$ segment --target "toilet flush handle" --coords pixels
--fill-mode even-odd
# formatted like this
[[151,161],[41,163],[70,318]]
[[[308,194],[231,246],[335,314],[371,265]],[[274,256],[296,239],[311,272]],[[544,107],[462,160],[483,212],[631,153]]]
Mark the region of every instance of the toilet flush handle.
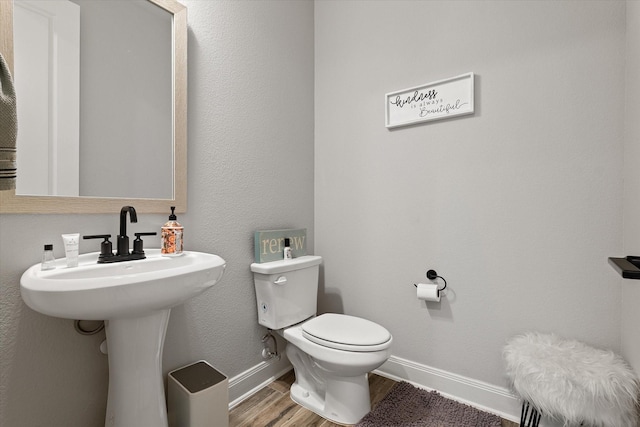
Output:
[[284,285],[287,281],[286,276],[279,276],[273,283],[277,285]]

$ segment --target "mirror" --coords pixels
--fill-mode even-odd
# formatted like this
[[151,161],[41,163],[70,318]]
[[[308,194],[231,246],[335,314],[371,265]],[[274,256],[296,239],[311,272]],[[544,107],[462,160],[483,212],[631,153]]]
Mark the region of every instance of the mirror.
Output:
[[[18,190],[0,192],[0,213],[112,213],[127,204],[134,205],[139,212],[165,212],[170,204],[180,212],[186,211],[186,50],[187,37],[186,8],[173,0],[139,0],[124,2],[100,2],[81,0],[47,2],[24,0],[0,1],[0,49],[12,68],[19,99],[21,79],[36,80],[22,75],[26,69],[44,67],[19,67],[18,50],[25,45],[22,24],[30,15],[23,10],[46,3],[66,3],[80,12],[71,12],[72,23],[74,14],[80,16],[80,33],[79,66],[69,90],[57,91],[74,94],[76,99],[55,101],[66,106],[54,114],[49,112],[41,113],[43,117],[71,116],[71,124],[75,120],[79,126],[71,126],[65,135],[31,137],[33,141],[45,140],[76,141],[75,148],[57,147],[49,142],[35,148],[23,149],[20,140],[23,133],[29,136],[34,120],[30,116],[27,127],[19,109]],[[45,170],[44,186],[24,191],[21,187],[21,175],[27,181],[39,170]],[[31,155],[65,149],[51,155],[59,163],[53,166]],[[65,178],[52,178],[51,170],[68,170],[68,180],[77,186],[65,184]],[[133,34],[125,34],[122,28],[133,28]],[[66,29],[75,25],[66,23],[57,25]],[[43,127],[59,129],[63,126],[55,124]],[[107,6],[109,10],[92,10],[99,6]],[[73,67],[71,72],[57,73],[74,76]],[[33,164],[36,172],[28,173]],[[39,113],[33,107],[28,113]]]

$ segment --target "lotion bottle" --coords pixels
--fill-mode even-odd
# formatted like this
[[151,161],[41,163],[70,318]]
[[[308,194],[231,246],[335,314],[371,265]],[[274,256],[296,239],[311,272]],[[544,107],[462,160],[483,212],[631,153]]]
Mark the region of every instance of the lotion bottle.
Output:
[[177,218],[174,212],[176,207],[172,206],[171,209],[171,214],[168,221],[161,227],[161,254],[164,256],[175,256],[182,255],[183,251],[183,226],[177,222]]

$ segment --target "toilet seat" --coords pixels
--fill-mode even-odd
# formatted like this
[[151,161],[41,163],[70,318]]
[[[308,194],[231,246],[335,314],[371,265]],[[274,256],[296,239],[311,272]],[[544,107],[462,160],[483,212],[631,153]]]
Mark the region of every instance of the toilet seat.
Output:
[[317,344],[334,349],[358,352],[370,352],[383,350],[389,347],[391,343],[391,334],[383,327],[371,321],[357,317],[346,315],[331,313],[327,313],[314,318],[302,324],[301,328],[303,337]]

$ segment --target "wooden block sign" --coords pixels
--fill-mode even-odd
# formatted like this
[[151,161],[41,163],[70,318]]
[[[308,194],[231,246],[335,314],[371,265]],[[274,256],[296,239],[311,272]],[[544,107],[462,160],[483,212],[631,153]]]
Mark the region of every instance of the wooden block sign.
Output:
[[307,254],[306,245],[306,229],[286,229],[282,230],[276,230],[256,231],[254,236],[255,252],[255,262],[260,263],[282,260],[284,251],[285,238],[289,238],[293,257],[303,256]]

